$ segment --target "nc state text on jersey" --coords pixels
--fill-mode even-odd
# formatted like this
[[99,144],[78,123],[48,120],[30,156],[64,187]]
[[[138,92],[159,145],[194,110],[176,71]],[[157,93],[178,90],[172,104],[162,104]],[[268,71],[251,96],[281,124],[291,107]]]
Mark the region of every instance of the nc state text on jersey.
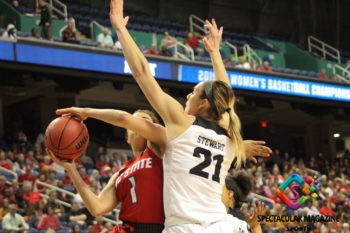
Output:
[[121,174],[117,179],[116,185],[117,184],[121,181],[121,178],[123,175],[125,179],[128,175],[130,175],[136,171],[140,169],[147,168],[152,168],[152,158],[144,158],[146,159],[142,159],[130,167],[122,174]]
[[211,139],[201,136],[198,136],[197,142],[203,145],[211,147],[215,149],[217,149],[223,151],[225,146],[225,144],[220,143]]

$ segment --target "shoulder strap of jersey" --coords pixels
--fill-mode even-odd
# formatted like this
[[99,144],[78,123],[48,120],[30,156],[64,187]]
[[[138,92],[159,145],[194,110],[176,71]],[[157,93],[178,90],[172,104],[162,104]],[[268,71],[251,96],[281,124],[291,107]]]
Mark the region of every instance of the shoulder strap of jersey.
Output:
[[219,126],[218,122],[213,121],[209,121],[200,116],[196,116],[196,118],[194,122],[193,121],[193,125],[197,125],[207,129],[210,129],[214,131],[219,135],[224,135],[228,137],[227,130],[226,130],[220,126]]
[[157,160],[162,161],[162,159],[157,156],[147,145],[143,153],[142,154],[146,153],[147,151],[148,153],[151,157],[156,159]]

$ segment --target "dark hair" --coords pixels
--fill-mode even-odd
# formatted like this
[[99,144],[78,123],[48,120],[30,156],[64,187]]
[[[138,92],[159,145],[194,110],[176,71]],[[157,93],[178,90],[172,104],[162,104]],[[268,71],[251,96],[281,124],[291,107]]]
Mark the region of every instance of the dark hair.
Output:
[[159,124],[159,122],[158,118],[154,112],[150,110],[144,109],[139,109],[135,111],[134,114],[137,113],[144,113],[150,116],[154,124],[155,123]]
[[[154,123],[158,124],[160,123],[157,116],[156,115],[153,111],[145,109],[140,109],[136,110],[133,114],[138,113],[144,113],[150,116],[153,122]],[[126,132],[125,138],[127,142],[128,139],[128,134]]]
[[238,171],[234,176],[227,176],[225,181],[227,189],[233,191],[234,195],[235,205],[237,205],[245,200],[253,188],[252,178],[249,175],[242,171]]
[[235,98],[232,88],[226,83],[222,81],[205,81],[203,84],[203,88],[202,92],[200,96],[201,99],[208,99],[210,106],[207,113],[210,118],[216,121],[221,120],[223,116],[226,111],[229,115],[229,126],[227,132],[233,143],[235,151],[236,157],[236,168],[240,168],[241,164],[245,162],[245,157],[243,141],[240,131],[241,129],[241,124],[239,119],[237,115],[234,110],[234,106]]
[[38,30],[36,28],[32,28],[31,33],[32,31],[32,36],[36,36]]
[[53,203],[49,203],[45,205],[44,209],[44,213],[48,214],[48,209],[51,208],[54,212],[55,208],[55,204]]

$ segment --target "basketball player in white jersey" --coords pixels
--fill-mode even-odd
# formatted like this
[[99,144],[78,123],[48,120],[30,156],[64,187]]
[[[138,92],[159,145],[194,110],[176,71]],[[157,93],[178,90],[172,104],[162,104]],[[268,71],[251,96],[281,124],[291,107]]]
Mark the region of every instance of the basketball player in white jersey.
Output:
[[[112,0],[110,15],[111,23],[118,35],[119,40],[123,48],[123,52],[134,77],[151,104],[162,118],[166,126],[167,136],[167,147],[163,158],[164,178],[164,188],[165,228],[164,233],[180,233],[203,232],[208,233],[237,232],[234,227],[234,218],[226,213],[226,209],[221,200],[221,196],[228,170],[235,157],[237,168],[245,161],[244,147],[240,131],[240,122],[234,111],[234,96],[227,76],[220,77],[216,74],[217,81],[209,81],[198,84],[188,96],[185,110],[175,99],[163,92],[151,73],[146,59],[141,52],[125,27],[129,17],[123,18],[123,0]],[[206,40],[206,48],[215,51],[211,54],[215,69],[223,67],[222,59],[215,54],[217,46],[217,38]],[[217,37],[221,38],[222,28],[219,33],[216,28]]]

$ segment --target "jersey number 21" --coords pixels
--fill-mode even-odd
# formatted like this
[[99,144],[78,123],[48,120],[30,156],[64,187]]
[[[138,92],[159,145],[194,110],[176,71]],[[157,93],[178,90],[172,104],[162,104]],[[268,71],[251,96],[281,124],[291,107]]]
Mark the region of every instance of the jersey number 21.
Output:
[[204,178],[209,179],[209,173],[204,171],[203,170],[209,166],[212,162],[212,160],[217,161],[215,167],[215,171],[211,178],[212,180],[220,183],[220,173],[221,167],[223,160],[223,156],[221,155],[216,155],[212,157],[211,151],[208,150],[200,147],[196,147],[194,150],[193,156],[196,157],[201,158],[201,155],[203,155],[205,160],[196,166],[190,169],[190,174],[192,174],[200,176]]

